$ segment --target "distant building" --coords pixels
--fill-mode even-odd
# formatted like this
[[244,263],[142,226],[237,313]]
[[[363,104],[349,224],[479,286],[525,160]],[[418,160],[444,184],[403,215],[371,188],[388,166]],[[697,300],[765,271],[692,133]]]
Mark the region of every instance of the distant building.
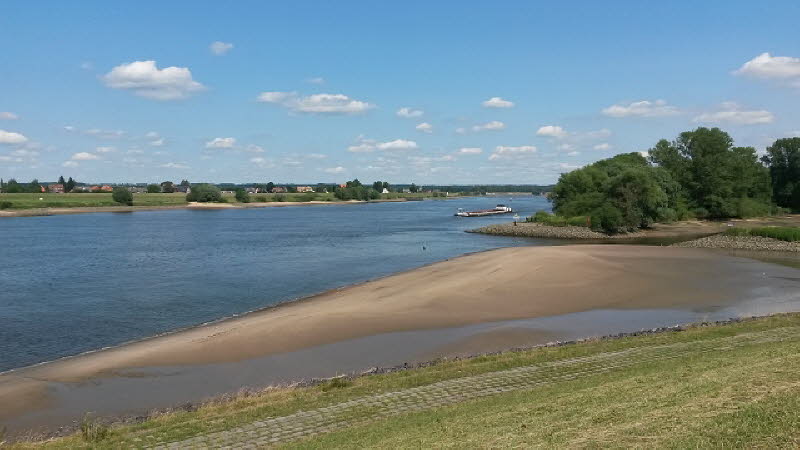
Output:
[[59,183],[60,184],[51,184],[47,186],[47,190],[52,193],[63,193],[65,192],[64,187],[64,185]]
[[274,193],[286,193],[287,191],[288,190],[284,187],[280,186],[276,186],[272,188],[271,192]]
[[109,185],[103,185],[100,189],[101,192],[113,192],[113,187]]
[[127,189],[132,193],[146,193],[147,191],[145,187],[137,186],[132,186]]
[[389,191],[385,186],[382,190],[383,195],[384,194],[388,194],[389,192]]
[[85,186],[74,186],[71,192],[87,192],[91,189],[89,187]]
[[179,193],[189,193],[191,192],[191,188],[190,186],[180,185],[175,185],[174,188],[174,192]]
[[314,192],[314,190],[312,187],[308,186],[297,186],[296,189],[298,193]]

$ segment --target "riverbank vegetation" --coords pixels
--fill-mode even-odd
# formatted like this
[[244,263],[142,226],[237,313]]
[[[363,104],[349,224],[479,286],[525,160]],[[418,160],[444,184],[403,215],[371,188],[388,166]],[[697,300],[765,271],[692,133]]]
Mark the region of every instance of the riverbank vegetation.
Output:
[[792,197],[781,198],[777,205],[773,201],[773,186],[780,185],[781,192],[794,192],[794,183],[786,173],[795,173],[783,166],[793,167],[795,161],[800,165],[800,140],[795,148],[792,140],[778,140],[770,149],[767,157],[760,161],[753,147],[735,147],[732,138],[721,129],[700,128],[682,133],[673,141],[661,140],[644,155],[638,153],[620,154],[562,175],[552,192],[553,210],[559,217],[589,216],[591,228],[610,233],[614,233],[645,228],[656,222],[669,222],[691,218],[706,219],[743,218],[761,216],[784,211],[782,207],[791,206]]
[[[453,446],[536,447],[599,447],[611,445],[627,447],[783,447],[800,441],[800,392],[795,388],[800,364],[800,315],[789,314],[716,326],[689,327],[683,331],[649,334],[446,361],[411,369],[325,382],[309,386],[249,391],[187,410],[156,415],[140,423],[110,427],[100,441],[82,437],[82,433],[43,442],[18,442],[9,448],[117,448],[150,447],[307,411],[316,411],[389,393],[396,397],[410,393],[404,413],[376,414],[375,406],[354,407],[337,426],[311,437],[299,432],[289,444],[305,448],[368,447],[442,447]],[[436,392],[437,384],[459,379],[458,389],[469,388],[473,379],[493,390],[510,370],[539,366],[541,380],[530,387],[448,402],[450,393],[440,392],[435,403],[415,410],[413,402],[425,402],[425,392]],[[244,440],[249,434],[231,432]],[[299,417],[297,427],[305,426]]]
[[789,242],[793,242],[800,241],[800,228],[796,227],[754,227],[750,228],[744,227],[736,227],[726,230],[724,234],[727,236],[759,236]]

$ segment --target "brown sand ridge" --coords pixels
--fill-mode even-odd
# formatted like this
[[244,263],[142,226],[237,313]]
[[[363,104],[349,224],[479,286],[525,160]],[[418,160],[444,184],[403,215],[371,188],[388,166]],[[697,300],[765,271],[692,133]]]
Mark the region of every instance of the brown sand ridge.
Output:
[[47,381],[70,382],[111,375],[118,370],[137,367],[199,364],[235,361],[387,332],[458,326],[485,322],[555,315],[601,308],[657,308],[711,305],[736,293],[736,269],[720,255],[699,249],[613,245],[583,245],[563,247],[524,247],[503,249],[468,255],[362,284],[328,292],[299,301],[212,324],[109,349],[19,370],[0,376],[0,415],[7,413],[9,405],[25,401],[36,387],[42,389]]

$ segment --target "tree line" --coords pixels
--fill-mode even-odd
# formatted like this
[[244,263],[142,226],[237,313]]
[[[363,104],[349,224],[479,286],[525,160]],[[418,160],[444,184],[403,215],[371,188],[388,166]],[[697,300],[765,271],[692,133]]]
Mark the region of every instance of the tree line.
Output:
[[561,175],[551,195],[554,212],[564,217],[588,216],[592,227],[610,233],[646,228],[655,222],[668,222],[691,218],[708,219],[741,218],[767,215],[787,209],[800,211],[800,138],[779,139],[767,149],[766,154],[759,159],[754,147],[737,147],[729,135],[718,128],[701,128],[681,133],[674,141],[662,139],[644,155],[637,153],[621,154]]

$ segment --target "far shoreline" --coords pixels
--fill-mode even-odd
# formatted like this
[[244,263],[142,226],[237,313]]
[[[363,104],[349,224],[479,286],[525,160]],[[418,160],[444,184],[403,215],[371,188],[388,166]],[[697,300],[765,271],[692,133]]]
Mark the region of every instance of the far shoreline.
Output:
[[359,200],[339,201],[280,202],[223,203],[200,203],[194,202],[178,205],[152,206],[115,206],[47,208],[37,208],[13,210],[0,210],[0,218],[35,217],[42,217],[60,215],[102,213],[129,213],[147,211],[162,211],[187,209],[192,210],[216,210],[262,208],[271,207],[318,206],[323,206],[327,205],[336,206],[356,205],[363,204],[420,201],[422,200],[409,200],[405,198],[397,198],[395,199],[383,199],[364,201]]

